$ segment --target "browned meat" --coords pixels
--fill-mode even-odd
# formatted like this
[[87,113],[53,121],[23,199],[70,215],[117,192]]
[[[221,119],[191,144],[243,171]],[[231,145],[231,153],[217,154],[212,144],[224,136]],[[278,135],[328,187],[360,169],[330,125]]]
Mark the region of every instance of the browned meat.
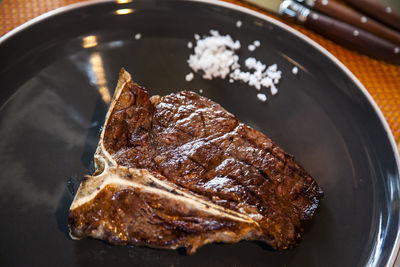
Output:
[[71,208],[69,222],[72,237],[79,238],[90,236],[106,240],[113,244],[136,244],[162,248],[188,247],[188,253],[194,253],[199,246],[215,241],[236,242],[242,239],[263,241],[276,249],[286,249],[295,246],[300,240],[302,230],[300,221],[312,218],[322,192],[314,179],[286,153],[263,134],[239,122],[237,118],[216,103],[193,92],[185,91],[161,97],[156,95],[150,98],[146,90],[131,81],[128,73],[122,72],[99,144],[96,159],[99,166],[96,175],[83,182]]

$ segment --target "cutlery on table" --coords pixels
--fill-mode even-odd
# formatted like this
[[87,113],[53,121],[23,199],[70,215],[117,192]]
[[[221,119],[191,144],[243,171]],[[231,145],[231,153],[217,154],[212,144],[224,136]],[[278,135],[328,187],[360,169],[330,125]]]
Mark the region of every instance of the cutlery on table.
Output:
[[341,21],[313,10],[292,0],[245,0],[248,2],[256,5],[267,10],[280,15],[293,18],[298,22],[302,24],[306,27],[318,33],[323,35],[339,44],[349,47],[375,58],[385,60],[392,63],[400,64],[400,46],[357,27]]
[[312,9],[316,11],[320,12],[357,27],[365,30],[383,38],[392,42],[400,46],[400,33],[393,29],[368,16],[349,7],[337,1],[323,0],[296,0],[300,3],[303,3]]
[[382,4],[382,3],[376,0],[344,0],[346,2],[367,14],[385,23],[398,30],[400,30],[400,14],[396,12],[390,6]]

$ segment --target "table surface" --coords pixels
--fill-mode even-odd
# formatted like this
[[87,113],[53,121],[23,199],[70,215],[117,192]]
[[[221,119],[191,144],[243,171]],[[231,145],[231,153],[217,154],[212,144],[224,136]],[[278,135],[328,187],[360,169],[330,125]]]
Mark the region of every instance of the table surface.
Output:
[[[390,126],[400,150],[400,66],[373,59],[369,57],[343,47],[301,26],[290,22],[284,21],[269,13],[258,8],[256,8],[237,0],[224,0],[226,1],[249,8],[273,17],[291,26],[301,32],[315,41],[325,48],[343,63],[361,82],[366,88],[382,111]],[[0,0],[0,36],[2,36],[11,30],[35,17],[52,10],[60,7],[79,2],[84,2],[80,0]],[[398,261],[395,266],[400,267],[400,262]]]

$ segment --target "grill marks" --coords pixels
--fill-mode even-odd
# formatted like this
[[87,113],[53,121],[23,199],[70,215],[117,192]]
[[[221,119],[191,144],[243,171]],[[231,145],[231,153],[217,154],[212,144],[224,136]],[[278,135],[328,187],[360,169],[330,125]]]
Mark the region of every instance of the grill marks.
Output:
[[264,233],[257,239],[267,241],[271,246],[282,249],[294,246],[299,241],[301,229],[300,221],[312,217],[322,193],[315,181],[294,161],[293,157],[278,147],[269,139],[259,132],[241,123],[219,105],[195,93],[186,91],[161,97],[154,97],[150,101],[147,91],[136,84],[129,83],[122,91],[105,130],[104,145],[106,149],[120,165],[135,168],[144,168],[158,175],[160,179],[165,179],[218,205],[257,218]]

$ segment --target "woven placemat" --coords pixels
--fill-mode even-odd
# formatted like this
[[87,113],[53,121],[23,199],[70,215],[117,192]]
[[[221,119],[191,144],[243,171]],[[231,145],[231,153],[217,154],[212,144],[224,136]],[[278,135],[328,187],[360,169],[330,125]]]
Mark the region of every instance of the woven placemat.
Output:
[[[317,42],[324,47],[340,60],[344,65],[348,67],[367,89],[370,93],[382,111],[390,126],[400,149],[400,66],[386,63],[382,61],[375,60],[368,57],[347,49],[313,32],[292,23],[284,22],[293,27]],[[74,3],[83,2],[78,0],[5,0],[0,3],[0,35],[3,35],[14,28],[29,20],[53,9]],[[241,2],[237,0],[227,0],[225,1],[244,6],[276,18],[276,17],[264,11]]]

